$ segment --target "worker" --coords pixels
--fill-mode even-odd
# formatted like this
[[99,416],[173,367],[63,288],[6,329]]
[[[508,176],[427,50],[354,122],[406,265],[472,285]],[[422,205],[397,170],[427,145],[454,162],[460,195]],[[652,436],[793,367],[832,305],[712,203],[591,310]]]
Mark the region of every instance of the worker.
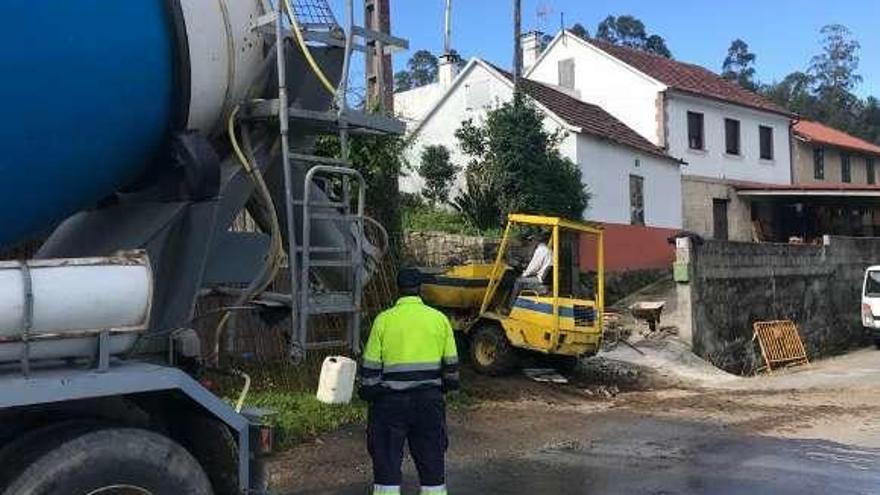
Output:
[[512,289],[508,303],[508,307],[511,307],[522,290],[534,290],[538,293],[544,289],[548,274],[551,270],[553,265],[553,255],[551,250],[548,245],[551,235],[547,232],[541,232],[535,236],[537,243],[534,249],[531,260],[521,275],[516,280]]
[[397,281],[401,296],[393,307],[379,314],[374,323],[364,352],[360,375],[360,396],[369,403],[367,438],[368,450],[373,461],[374,495],[396,495],[400,493],[401,471],[404,443],[407,442],[419,476],[422,494],[445,495],[445,453],[448,445],[444,394],[459,388],[459,366],[455,341],[451,324],[444,314],[424,304],[420,297],[421,273],[412,269],[400,270]]

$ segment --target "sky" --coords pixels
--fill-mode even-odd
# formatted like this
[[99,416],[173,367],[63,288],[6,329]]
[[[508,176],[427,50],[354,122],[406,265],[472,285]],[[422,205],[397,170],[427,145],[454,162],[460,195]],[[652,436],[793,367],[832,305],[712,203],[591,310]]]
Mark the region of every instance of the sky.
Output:
[[[848,27],[861,45],[859,70],[865,81],[855,90],[861,96],[880,95],[880,0],[664,0],[523,0],[523,30],[537,29],[554,34],[559,30],[562,16],[567,27],[579,21],[593,34],[598,23],[608,15],[634,15],[645,23],[649,33],[663,36],[676,59],[697,64],[718,72],[731,41],[738,37],[746,41],[757,56],[756,67],[759,82],[773,82],[794,71],[807,69],[812,56],[820,51],[820,28],[826,24],[839,23]],[[453,47],[465,57],[479,56],[506,67],[512,64],[512,0],[453,0]],[[396,55],[394,59],[395,70],[402,68],[411,54],[418,49],[427,49],[438,55],[443,47],[443,11],[446,0],[391,0],[393,34],[410,40],[410,51]],[[336,12],[342,14],[342,0],[330,0]]]

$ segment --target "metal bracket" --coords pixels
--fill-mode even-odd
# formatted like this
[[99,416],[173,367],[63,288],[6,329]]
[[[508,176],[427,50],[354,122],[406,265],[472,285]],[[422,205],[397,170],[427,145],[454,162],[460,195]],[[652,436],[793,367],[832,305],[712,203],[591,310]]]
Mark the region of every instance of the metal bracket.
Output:
[[28,377],[30,374],[30,338],[33,327],[34,301],[32,276],[30,267],[27,261],[20,261],[23,285],[24,304],[22,322],[22,346],[21,365],[24,376]]

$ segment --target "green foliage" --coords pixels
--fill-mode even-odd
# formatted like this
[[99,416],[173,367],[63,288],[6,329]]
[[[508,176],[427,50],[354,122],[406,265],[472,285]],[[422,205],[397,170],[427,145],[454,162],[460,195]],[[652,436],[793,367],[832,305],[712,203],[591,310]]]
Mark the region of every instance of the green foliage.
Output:
[[[272,412],[267,421],[275,428],[275,450],[283,451],[318,435],[336,430],[347,425],[364,423],[367,419],[367,403],[356,399],[351,404],[330,405],[319,402],[312,393],[302,392],[256,392],[251,394],[247,402],[249,406],[263,408]],[[447,395],[447,402],[450,409],[455,410],[470,407],[477,402],[463,391]]]
[[[367,184],[366,199],[368,212],[388,230],[395,248],[399,246],[401,228],[400,209],[400,196],[398,186],[398,179],[404,166],[403,157],[407,143],[402,137],[390,135],[358,135],[352,137],[350,143],[350,159],[354,168],[361,172]],[[316,155],[340,158],[339,138],[335,136],[323,136],[316,144]]]
[[880,142],[880,108],[875,97],[861,99],[852,92],[863,79],[858,73],[859,57],[859,45],[845,26],[831,25],[821,28],[822,51],[812,58],[807,72],[793,72],[780,81],[761,87],[760,92],[773,101],[806,118],[818,121],[873,142]]
[[421,164],[418,171],[420,175],[426,182],[422,192],[425,198],[435,204],[448,202],[450,189],[459,168],[451,162],[449,150],[444,146],[438,144],[424,147],[421,154]]
[[343,405],[330,405],[319,402],[312,393],[301,392],[259,392],[251,395],[247,405],[268,409],[274,413],[269,418],[270,423],[275,429],[276,450],[284,450],[317,435],[337,429],[348,424],[361,423],[366,420],[367,405],[363,402],[359,401]]
[[568,30],[573,34],[583,39],[589,39],[590,35],[588,30],[580,23],[576,23]]
[[820,32],[823,37],[823,51],[812,58],[809,73],[815,82],[818,93],[833,92],[842,93],[852,91],[863,79],[857,73],[859,62],[858,52],[860,48],[859,42],[853,39],[849,29],[839,24],[831,24],[823,27]]
[[500,236],[500,228],[495,224],[485,229],[479,228],[459,211],[451,211],[426,205],[420,205],[404,208],[402,214],[404,231],[437,231],[455,234],[491,236],[495,237]]
[[433,83],[437,80],[438,72],[438,59],[429,50],[418,50],[412,56],[407,63],[407,70],[400,71],[395,74],[395,91],[404,91]]
[[616,16],[610,15],[599,23],[596,33],[596,38],[618,45],[637,49],[672,59],[672,53],[668,48],[664,38],[656,34],[649,35],[643,22],[634,16],[628,15]]
[[589,202],[589,195],[582,184],[580,170],[573,162],[559,154],[559,143],[564,136],[560,133],[550,133],[544,130],[542,113],[520,93],[514,99],[489,112],[484,124],[477,125],[471,120],[465,121],[455,133],[462,151],[471,158],[466,170],[466,188],[454,204],[473,223],[480,228],[501,227],[507,214],[515,212],[547,214],[580,219]]
[[497,195],[498,186],[489,167],[473,161],[465,172],[465,188],[454,201],[453,205],[467,220],[472,225],[479,229],[486,229],[499,228],[503,221],[503,216]]
[[728,50],[728,53],[722,65],[722,76],[723,78],[736,83],[748,90],[755,91],[758,87],[754,80],[756,70],[754,66],[756,58],[755,54],[749,51],[748,44],[740,38],[733,40]]

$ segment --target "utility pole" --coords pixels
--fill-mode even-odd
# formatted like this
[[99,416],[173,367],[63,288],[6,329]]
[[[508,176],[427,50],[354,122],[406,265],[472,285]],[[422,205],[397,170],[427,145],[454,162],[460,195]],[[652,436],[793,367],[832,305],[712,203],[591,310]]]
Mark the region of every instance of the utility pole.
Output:
[[[393,114],[393,76],[392,59],[390,55],[385,53],[384,44],[378,41],[372,41],[368,43],[366,57],[366,81],[367,89],[366,100],[368,109],[375,107],[382,113]],[[386,34],[390,34],[391,28],[390,9],[389,0],[366,0],[364,4],[365,8],[365,28]]]
[[522,66],[521,35],[521,0],[513,0],[514,16],[514,51],[513,72],[514,84],[515,90],[518,86],[519,80],[522,74]]

